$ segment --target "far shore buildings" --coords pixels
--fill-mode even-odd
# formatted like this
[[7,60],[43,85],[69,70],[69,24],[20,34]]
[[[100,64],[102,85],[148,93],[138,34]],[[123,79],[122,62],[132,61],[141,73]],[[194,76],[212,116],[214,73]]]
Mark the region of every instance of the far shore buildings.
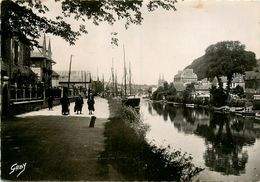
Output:
[[178,71],[178,72],[174,77],[174,82],[181,82],[185,84],[185,85],[193,82],[197,82],[198,78],[196,74],[193,71],[193,69],[186,69],[182,71]]
[[[199,81],[197,80],[197,76],[193,71],[193,69],[186,69],[182,71],[179,71],[174,77],[174,82],[173,82],[176,89],[178,95],[181,95],[182,93],[185,89],[187,85],[187,84],[194,83],[195,93],[195,97],[209,98],[210,96],[210,88],[214,85],[218,86],[218,83],[216,79],[215,79],[211,82],[206,78],[203,79]],[[239,85],[240,86],[245,90],[246,88],[244,77],[248,79],[250,79],[240,74],[235,74],[233,79],[231,83],[231,89],[232,89]],[[227,78],[223,76],[223,77],[220,78],[222,79],[224,88],[226,88],[227,84]],[[254,79],[258,79],[258,77],[254,77]],[[254,74],[250,72],[253,76]]]
[[178,71],[178,73],[174,76],[174,80],[173,83],[176,89],[177,95],[181,95],[185,89],[187,84],[194,83],[198,82],[197,81],[197,76],[194,72],[193,74],[193,69],[186,69],[182,71]]
[[245,74],[244,81],[245,79],[245,84],[246,92],[251,93],[253,93],[260,94],[260,58],[258,61],[258,66],[252,71],[246,71]]
[[88,71],[71,71],[70,74],[70,79],[69,76],[69,71],[56,71],[56,72],[59,76],[59,85],[64,88],[68,88],[69,86],[69,89],[72,95],[76,95],[81,92],[84,92],[90,88],[91,78],[91,73]]
[[199,81],[194,85],[195,89],[195,96],[201,98],[209,98],[210,96],[210,89],[212,85],[212,83],[206,78],[203,79]]
[[[235,74],[232,80],[230,87],[232,89],[237,87],[238,85],[242,87],[244,91],[246,87],[245,86],[244,75],[239,74]],[[223,88],[226,88],[227,86],[227,81],[228,83],[227,77],[223,76],[221,77],[220,77],[223,83]],[[216,78],[214,78],[212,82],[212,84],[218,87],[218,82]]]

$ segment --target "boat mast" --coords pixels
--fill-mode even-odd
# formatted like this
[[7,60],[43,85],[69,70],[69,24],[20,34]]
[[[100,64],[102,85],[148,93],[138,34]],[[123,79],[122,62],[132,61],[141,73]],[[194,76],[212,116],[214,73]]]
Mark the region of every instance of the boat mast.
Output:
[[131,94],[131,62],[129,62],[129,84],[130,96]]
[[115,86],[114,81],[114,61],[112,57],[112,66],[111,70],[112,78],[112,96],[114,96],[115,89],[114,88],[114,84]]
[[125,98],[127,96],[127,92],[126,79],[126,71],[125,58],[125,48],[123,43],[123,48],[124,62],[124,81],[125,91],[124,89],[125,93]]
[[118,88],[117,75],[117,70],[115,70],[115,91],[117,97],[118,95]]

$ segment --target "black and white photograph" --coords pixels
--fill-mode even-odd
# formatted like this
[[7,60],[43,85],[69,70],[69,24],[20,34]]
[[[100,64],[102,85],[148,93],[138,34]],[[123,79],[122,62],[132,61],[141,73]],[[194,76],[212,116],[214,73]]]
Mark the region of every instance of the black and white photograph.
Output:
[[1,48],[1,89],[0,93],[1,133],[1,181],[165,181],[224,182],[237,181],[241,182],[260,181],[260,0],[0,0]]

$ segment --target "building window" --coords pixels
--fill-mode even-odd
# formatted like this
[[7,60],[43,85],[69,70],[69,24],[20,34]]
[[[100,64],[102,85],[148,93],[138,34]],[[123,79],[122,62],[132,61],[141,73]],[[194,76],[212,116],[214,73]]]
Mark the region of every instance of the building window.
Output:
[[13,43],[12,49],[13,61],[14,59],[14,64],[18,64],[18,56],[19,58],[18,51],[18,46],[19,48],[18,42],[14,40]]

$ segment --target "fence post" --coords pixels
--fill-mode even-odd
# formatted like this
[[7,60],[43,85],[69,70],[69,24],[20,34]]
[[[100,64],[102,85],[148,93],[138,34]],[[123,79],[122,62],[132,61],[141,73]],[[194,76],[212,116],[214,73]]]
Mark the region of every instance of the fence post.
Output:
[[35,96],[37,100],[38,98],[38,88],[36,83],[35,88],[35,94],[36,92]]
[[25,100],[25,85],[23,83],[22,87],[23,93],[23,100]]
[[30,83],[29,85],[29,97],[31,101],[32,99],[32,87]]
[[17,83],[14,84],[15,97],[15,101],[17,101]]

